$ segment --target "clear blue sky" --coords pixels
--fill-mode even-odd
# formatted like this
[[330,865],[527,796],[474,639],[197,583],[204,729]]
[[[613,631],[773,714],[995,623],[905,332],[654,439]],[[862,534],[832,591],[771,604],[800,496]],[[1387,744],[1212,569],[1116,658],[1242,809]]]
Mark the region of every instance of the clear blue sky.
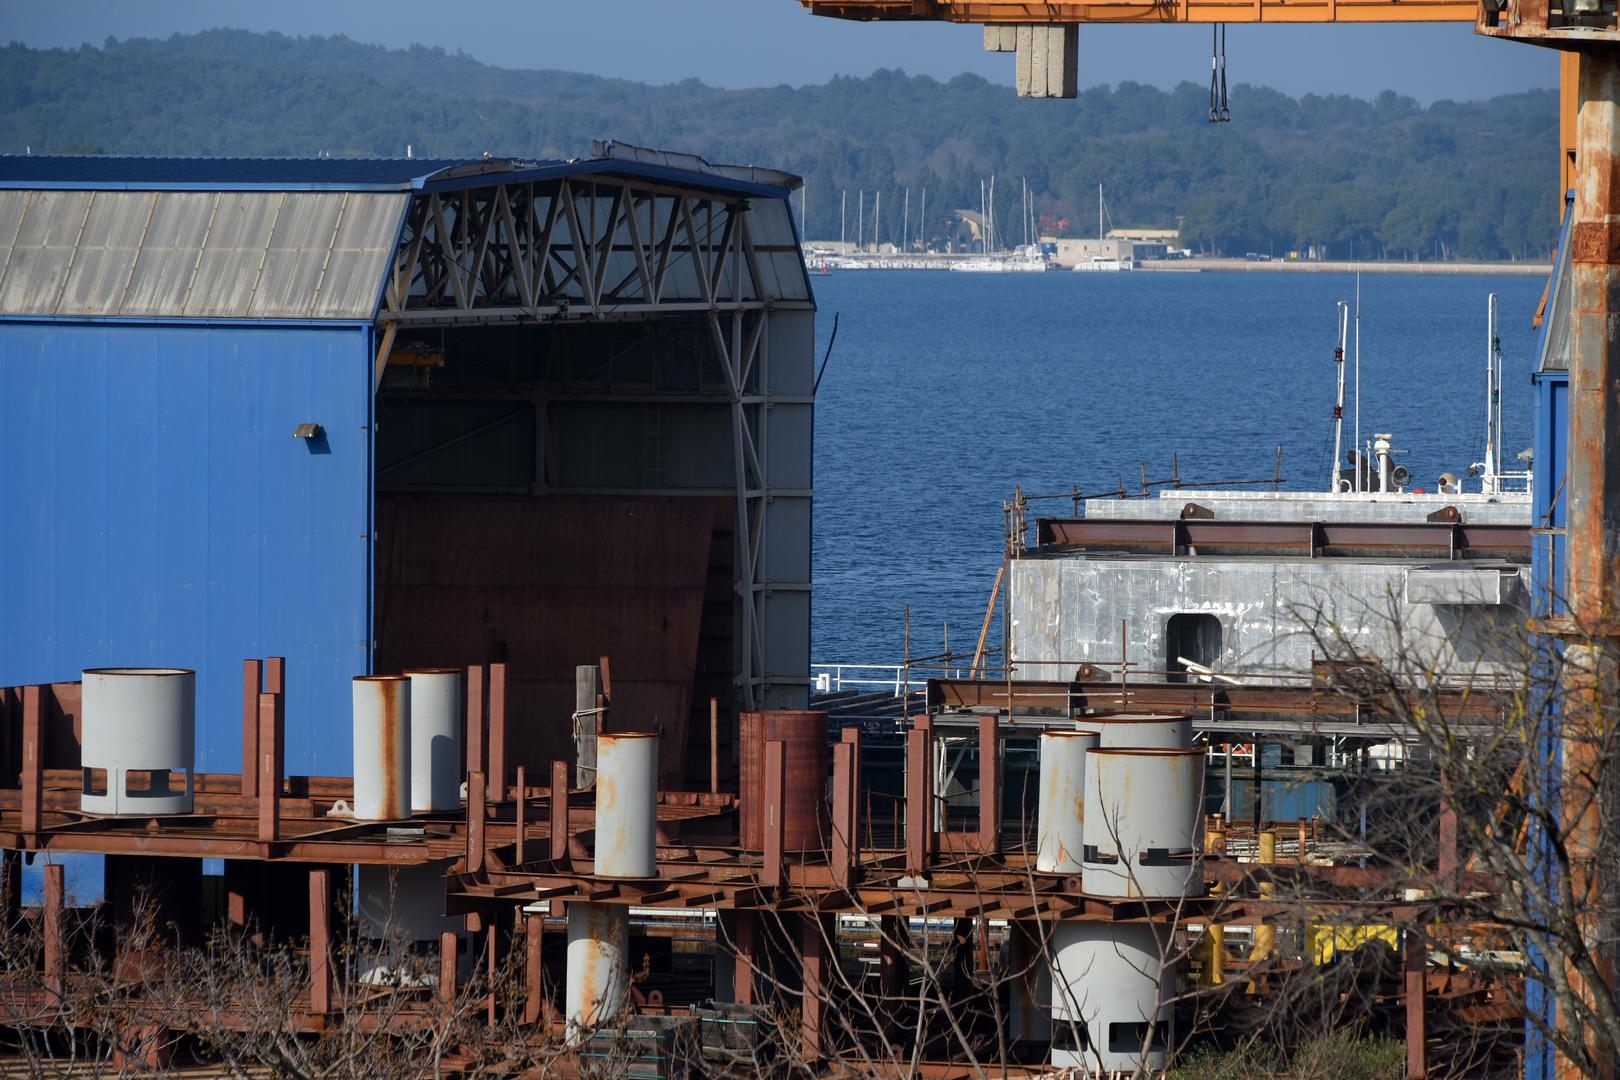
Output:
[[[0,38],[40,46],[72,46],[117,37],[159,37],[223,26],[298,34],[343,34],[360,41],[396,47],[419,43],[463,51],[485,62],[506,67],[564,69],[661,83],[692,77],[727,87],[820,82],[835,74],[861,75],[884,66],[946,78],[968,70],[1012,87],[1011,57],[983,52],[977,27],[928,24],[860,24],[810,16],[793,0],[481,0],[459,4],[413,0],[289,0],[254,4],[201,0],[0,0]],[[1228,80],[1274,87],[1288,93],[1347,93],[1368,97],[1388,88],[1429,102],[1442,98],[1465,100],[1557,84],[1557,61],[1553,51],[1475,37],[1466,25],[1272,27],[1236,26],[1228,30]],[[1183,80],[1207,81],[1209,70],[1209,29],[1166,27],[1082,27],[1080,48],[1082,85],[1133,80],[1167,87]]]

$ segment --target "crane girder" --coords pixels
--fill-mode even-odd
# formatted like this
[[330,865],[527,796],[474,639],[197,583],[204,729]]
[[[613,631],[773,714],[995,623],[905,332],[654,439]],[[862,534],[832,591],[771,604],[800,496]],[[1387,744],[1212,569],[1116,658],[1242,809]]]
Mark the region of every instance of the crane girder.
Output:
[[1475,22],[1480,15],[1479,5],[1471,0],[1166,0],[1157,3],[1138,0],[1095,0],[1088,2],[1029,3],[1022,0],[800,0],[801,5],[816,15],[862,21],[903,20],[985,24],[1162,24],[1263,23],[1286,24],[1313,23],[1370,23]]

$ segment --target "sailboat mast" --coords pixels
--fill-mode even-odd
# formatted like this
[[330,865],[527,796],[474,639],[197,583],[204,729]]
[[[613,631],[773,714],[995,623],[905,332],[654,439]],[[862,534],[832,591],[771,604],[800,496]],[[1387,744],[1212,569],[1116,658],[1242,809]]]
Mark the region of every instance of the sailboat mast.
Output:
[[842,248],[846,240],[847,191],[847,189],[841,190],[840,205],[840,248]]
[[1348,304],[1342,300],[1337,302],[1336,318],[1337,324],[1337,336],[1334,356],[1336,371],[1336,390],[1333,414],[1334,426],[1333,456],[1330,465],[1330,492],[1339,492],[1339,472],[1342,448],[1343,411],[1345,391],[1345,369],[1348,326]]
[[1103,185],[1099,182],[1098,189],[1098,232],[1097,234],[1099,241],[1104,240],[1103,218],[1104,220],[1103,197]]

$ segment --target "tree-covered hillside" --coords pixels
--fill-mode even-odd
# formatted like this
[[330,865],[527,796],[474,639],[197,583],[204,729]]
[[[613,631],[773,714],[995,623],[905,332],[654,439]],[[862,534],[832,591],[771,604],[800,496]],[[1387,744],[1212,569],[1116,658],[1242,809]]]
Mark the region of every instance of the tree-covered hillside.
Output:
[[1233,123],[1209,126],[1206,89],[1187,82],[1170,92],[1131,83],[1085,91],[1078,101],[1019,101],[1009,87],[964,74],[945,83],[892,70],[800,88],[717,89],[692,80],[660,87],[566,72],[505,70],[432,48],[389,50],[347,40],[219,31],[165,40],[108,41],[101,49],[37,50],[14,44],[0,49],[0,152],[249,155],[402,155],[408,143],[417,155],[578,156],[597,136],[698,153],[713,160],[783,167],[807,177],[808,236],[838,236],[840,191],[848,190],[852,235],[857,191],[883,192],[883,240],[899,239],[902,192],[910,187],[914,218],[926,187],[929,236],[944,237],[952,208],[978,208],[980,180],[997,175],[998,215],[1016,240],[1020,183],[1027,179],[1040,215],[1078,236],[1094,230],[1096,185],[1104,184],[1115,224],[1180,228],[1187,244],[1224,254],[1321,246],[1330,257],[1543,258],[1552,244],[1557,214],[1557,99],[1550,89],[1470,103],[1440,102],[1426,108],[1389,92],[1369,101],[1339,96],[1294,98],[1243,85],[1232,91]]

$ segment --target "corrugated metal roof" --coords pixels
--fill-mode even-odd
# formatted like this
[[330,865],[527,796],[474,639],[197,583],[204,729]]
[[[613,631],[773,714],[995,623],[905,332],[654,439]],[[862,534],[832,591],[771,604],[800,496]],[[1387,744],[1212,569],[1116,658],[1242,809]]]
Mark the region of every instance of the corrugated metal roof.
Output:
[[188,186],[206,188],[245,186],[280,186],[285,189],[309,187],[332,187],[344,189],[403,188],[428,175],[465,164],[454,159],[236,158],[202,157],[34,156],[0,155],[0,187],[153,187]]
[[146,317],[370,320],[394,248],[408,194],[352,191],[252,191],[0,190],[0,314],[67,317]]

